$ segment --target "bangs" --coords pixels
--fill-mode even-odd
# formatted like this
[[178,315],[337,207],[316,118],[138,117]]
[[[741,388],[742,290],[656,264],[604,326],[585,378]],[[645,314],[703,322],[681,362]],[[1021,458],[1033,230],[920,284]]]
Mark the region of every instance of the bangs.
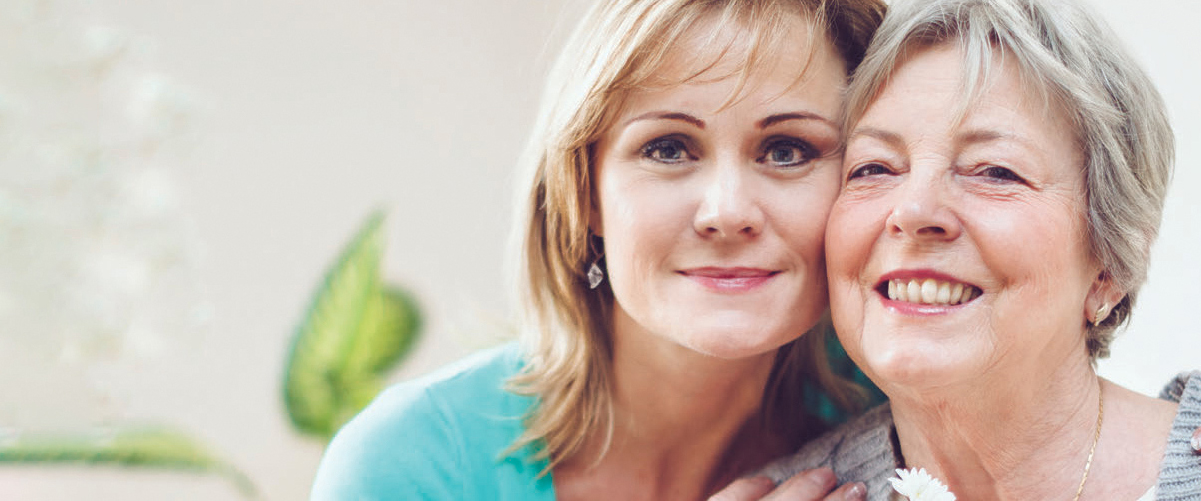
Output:
[[[755,71],[776,70],[784,52],[797,49],[795,31],[799,23],[807,26],[805,46],[811,48],[825,41],[823,9],[818,8],[811,11],[795,3],[776,0],[762,0],[747,2],[694,2],[683,5],[666,14],[666,18],[655,24],[658,29],[648,34],[634,52],[624,70],[613,83],[611,90],[620,97],[631,91],[641,89],[656,89],[690,83],[707,83],[736,77],[737,83],[721,108],[726,108],[742,98],[747,82]],[[677,80],[665,79],[662,70],[674,53],[685,43],[700,47],[686,62],[684,77]],[[802,80],[813,59],[814,50],[808,50],[803,63],[792,69],[795,73],[790,88]]]

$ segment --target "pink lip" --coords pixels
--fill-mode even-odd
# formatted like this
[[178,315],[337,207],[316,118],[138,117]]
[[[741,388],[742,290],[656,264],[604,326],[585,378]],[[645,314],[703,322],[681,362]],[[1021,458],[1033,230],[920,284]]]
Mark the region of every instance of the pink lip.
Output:
[[891,300],[886,293],[888,282],[897,279],[907,280],[924,279],[932,279],[940,281],[961,283],[975,287],[979,289],[976,285],[947,274],[930,269],[902,269],[887,273],[880,278],[875,289],[884,307],[903,315],[916,316],[932,316],[950,313],[961,309],[973,303],[974,300],[954,305],[945,305],[923,304]]
[[725,268],[721,267],[704,267],[682,270],[678,273],[714,291],[739,293],[752,290],[771,280],[779,271],[742,267]]

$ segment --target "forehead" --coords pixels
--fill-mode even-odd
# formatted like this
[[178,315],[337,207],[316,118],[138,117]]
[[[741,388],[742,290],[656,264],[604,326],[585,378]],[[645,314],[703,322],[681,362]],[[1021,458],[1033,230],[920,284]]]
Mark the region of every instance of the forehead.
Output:
[[778,97],[802,87],[813,94],[828,94],[825,105],[839,109],[846,83],[846,64],[823,31],[814,27],[810,19],[798,13],[784,15],[779,24],[770,27],[756,26],[711,15],[700,18],[669,44],[661,59],[645,64],[631,73],[643,73],[644,77],[627,85],[624,98],[635,99],[641,94],[656,93],[684,86],[702,86],[724,82],[729,93],[722,100],[727,106],[749,95],[767,93]]
[[1012,126],[1037,124],[1039,129],[1050,129],[1073,136],[1074,127],[1058,100],[1052,98],[1047,86],[1028,76],[1014,56],[1003,49],[991,48],[985,57],[969,53],[961,44],[952,41],[912,48],[901,58],[875,99],[867,107],[862,122],[882,113],[889,115],[923,112],[925,116],[939,115],[945,120],[945,125],[956,128],[969,128],[981,126],[999,126],[1007,122]]

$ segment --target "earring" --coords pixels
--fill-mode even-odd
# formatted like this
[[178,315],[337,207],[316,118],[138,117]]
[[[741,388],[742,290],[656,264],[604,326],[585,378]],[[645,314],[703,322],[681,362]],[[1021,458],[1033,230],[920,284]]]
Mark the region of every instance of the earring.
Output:
[[598,252],[594,243],[601,237],[595,237],[590,231],[588,238],[588,247],[596,257],[590,266],[586,275],[590,289],[595,289],[601,284],[604,279],[604,273],[599,264],[604,254],[603,248]]
[[595,289],[600,285],[604,278],[604,273],[598,265],[600,259],[598,256],[597,260],[592,263],[587,273],[587,277],[590,289]]
[[1108,304],[1102,304],[1095,313],[1093,321],[1093,325],[1096,326],[1103,322],[1107,317],[1108,310],[1109,306]]

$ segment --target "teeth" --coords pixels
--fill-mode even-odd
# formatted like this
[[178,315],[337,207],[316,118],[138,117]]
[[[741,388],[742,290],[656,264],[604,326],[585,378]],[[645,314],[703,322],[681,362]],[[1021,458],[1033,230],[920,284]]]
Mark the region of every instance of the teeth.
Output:
[[937,297],[938,285],[933,279],[926,279],[921,286],[921,301],[924,303],[934,303]]
[[941,283],[937,289],[937,296],[935,301],[939,304],[949,304],[950,299],[951,287],[950,283]]
[[888,281],[888,297],[893,300],[926,304],[933,304],[954,305],[967,302],[980,295],[981,291],[975,287],[961,283],[941,282],[933,279],[915,280],[900,279]]

